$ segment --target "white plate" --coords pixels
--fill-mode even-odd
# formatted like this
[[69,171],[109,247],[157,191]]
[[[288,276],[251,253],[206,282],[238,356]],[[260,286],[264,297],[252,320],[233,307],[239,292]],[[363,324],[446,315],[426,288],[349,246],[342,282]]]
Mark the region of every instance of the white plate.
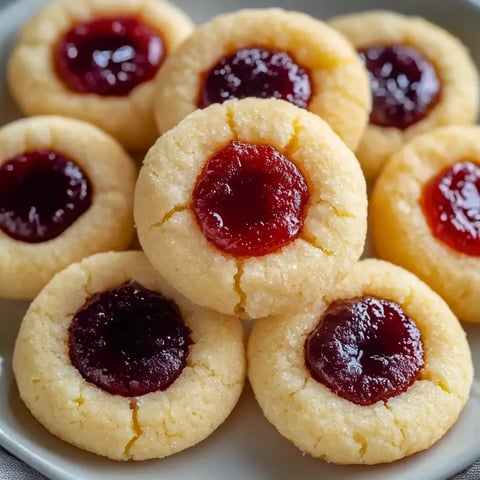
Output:
[[[277,434],[276,430],[265,420],[248,387],[238,406],[225,424],[203,443],[182,453],[163,460],[138,463],[117,463],[87,453],[70,446],[52,436],[32,418],[20,400],[12,378],[10,359],[17,330],[27,304],[0,300],[0,444],[53,480],[101,480],[107,479],[130,480],[160,480],[164,479],[187,480],[224,480],[268,479],[287,480],[294,478],[340,480],[442,480],[465,468],[480,456],[480,443],[477,436],[480,431],[480,378],[475,382],[469,402],[457,423],[446,436],[429,450],[393,464],[371,467],[340,467],[302,456],[300,452]],[[197,22],[202,22],[217,13],[247,6],[278,6],[305,11],[322,18],[345,12],[371,8],[396,8],[406,13],[416,13],[443,25],[459,36],[470,47],[476,62],[480,66],[480,9],[471,3],[454,0],[404,0],[400,2],[380,0],[354,0],[338,2],[305,0],[177,0],[178,4],[191,14]],[[0,13],[0,125],[20,116],[8,95],[5,85],[5,67],[15,30],[42,4],[44,0],[20,0]],[[480,325],[467,327],[477,369],[480,373]]]

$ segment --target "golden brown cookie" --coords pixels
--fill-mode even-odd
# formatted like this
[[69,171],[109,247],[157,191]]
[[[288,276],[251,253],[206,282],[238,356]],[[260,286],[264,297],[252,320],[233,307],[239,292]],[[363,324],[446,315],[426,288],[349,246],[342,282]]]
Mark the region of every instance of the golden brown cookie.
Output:
[[366,185],[357,160],[348,148],[321,118],[286,101],[249,98],[229,101],[196,111],[159,139],[146,156],[136,187],[134,211],[140,242],[152,265],[175,287],[195,303],[226,313],[252,318],[288,311],[300,311],[317,301],[319,296],[346,274],[363,250],[366,232]]
[[47,114],[63,115],[87,121],[96,125],[116,138],[125,146],[132,149],[146,149],[153,143],[158,135],[153,116],[153,81],[165,59],[193,29],[191,21],[174,5],[166,1],[148,0],[57,0],[48,4],[27,23],[20,33],[10,59],[8,73],[10,91],[24,113],[28,115]]
[[0,128],[0,297],[32,299],[55,274],[73,262],[97,252],[127,248],[133,236],[133,192],[136,176],[136,170],[132,160],[115,140],[92,125],[73,119],[44,116],[20,120]]
[[371,259],[359,262],[342,282],[331,290],[320,307],[313,311],[292,316],[282,315],[259,320],[254,326],[248,344],[249,378],[256,397],[265,415],[281,434],[309,455],[339,464],[373,464],[393,461],[430,447],[453,425],[468,399],[473,373],[471,355],[465,334],[456,318],[442,299],[411,273],[389,263]]
[[479,106],[478,89],[478,74],[465,46],[447,31],[419,17],[411,17],[387,11],[372,11],[338,17],[330,21],[330,25],[346,36],[360,53],[369,72],[373,96],[373,106],[369,125],[356,152],[367,179],[372,180],[376,178],[392,153],[396,152],[407,141],[419,134],[441,126],[475,123]]
[[442,128],[420,136],[405,145],[387,165],[378,180],[371,197],[370,214],[371,231],[377,252],[383,258],[403,266],[420,277],[442,296],[460,319],[472,322],[480,322],[480,126],[454,126]]
[[239,320],[194,306],[170,287],[154,272],[141,252],[121,252],[95,255],[69,267],[54,277],[31,305],[22,323],[15,346],[13,367],[21,398],[35,417],[53,434],[78,447],[115,460],[142,460],[167,456],[187,448],[205,439],[228,417],[242,391],[245,373],[245,358],[242,327]]
[[183,118],[197,108],[234,98],[254,97],[283,99],[305,108],[326,120],[337,134],[352,148],[356,147],[367,123],[370,110],[370,95],[367,76],[351,45],[341,36],[322,22],[303,13],[274,9],[243,10],[218,16],[196,30],[190,38],[167,60],[156,84],[155,112],[158,127],[162,133],[173,127]]

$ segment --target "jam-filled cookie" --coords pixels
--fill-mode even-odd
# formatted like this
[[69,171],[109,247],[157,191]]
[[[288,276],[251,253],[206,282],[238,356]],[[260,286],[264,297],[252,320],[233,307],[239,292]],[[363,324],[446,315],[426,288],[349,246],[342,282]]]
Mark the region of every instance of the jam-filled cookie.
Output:
[[442,128],[420,136],[411,141],[393,157],[380,176],[372,194],[370,211],[372,235],[377,252],[381,257],[403,266],[418,275],[444,298],[458,317],[464,321],[480,322],[480,126],[453,126]]
[[193,29],[191,21],[175,6],[165,1],[151,0],[58,0],[47,5],[26,24],[19,36],[9,63],[8,76],[10,91],[22,110],[28,115],[47,114],[63,115],[87,121],[96,125],[116,138],[128,149],[147,149],[158,136],[152,107],[154,79],[168,56]]
[[310,456],[340,464],[373,464],[393,461],[430,447],[453,425],[467,401],[473,375],[472,359],[464,331],[457,319],[442,299],[414,275],[401,268],[383,261],[370,259],[358,263],[344,280],[331,291],[317,310],[293,316],[283,315],[259,320],[254,326],[249,340],[247,356],[249,378],[256,397],[265,415],[281,434]]
[[329,24],[346,36],[358,51],[369,73],[373,100],[370,123],[356,152],[367,178],[372,180],[376,178],[392,153],[396,152],[405,142],[418,134],[442,126],[474,123],[478,112],[478,76],[474,65],[464,45],[447,31],[421,18],[407,16],[385,11],[374,11],[337,17]]
[[24,299],[32,299],[55,274],[73,262],[96,252],[125,249],[133,237],[133,193],[137,171],[132,160],[115,140],[92,125],[73,119],[44,116],[20,120],[0,128],[0,297]]
[[153,266],[171,283],[194,302],[225,313],[254,318],[284,311],[299,311],[318,299],[318,291],[326,290],[346,273],[362,252],[366,234],[366,184],[357,160],[350,150],[320,117],[282,100],[248,98],[229,101],[196,111],[160,138],[146,156],[136,187],[134,212],[140,243]]
[[156,84],[156,119],[161,133],[174,126],[184,117],[196,109],[229,99],[251,97],[283,99],[319,115],[327,121],[335,132],[352,148],[356,147],[368,122],[371,100],[367,76],[351,45],[335,31],[320,21],[305,14],[277,9],[260,9],[256,10],[244,10],[216,17],[195,31],[192,35],[166,62]]
[[13,356],[13,367],[21,398],[35,417],[52,433],[64,440],[88,451],[117,460],[141,460],[164,457],[185,449],[205,439],[226,419],[236,404],[242,390],[245,376],[245,357],[242,327],[238,319],[203,309],[187,301],[154,272],[141,252],[118,252],[97,254],[69,267],[54,277],[31,305],[21,325]]

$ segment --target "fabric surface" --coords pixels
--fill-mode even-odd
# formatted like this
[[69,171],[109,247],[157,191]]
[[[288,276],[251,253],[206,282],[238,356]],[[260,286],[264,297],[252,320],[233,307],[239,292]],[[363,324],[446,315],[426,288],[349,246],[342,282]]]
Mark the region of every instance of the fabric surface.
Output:
[[[17,459],[0,447],[0,480],[46,480],[46,478]],[[479,461],[464,471],[454,476],[451,480],[480,480],[480,458]],[[12,1],[14,0],[0,0],[0,7]],[[471,0],[475,2],[480,0]]]
[[453,480],[479,480],[480,478],[480,460],[473,465],[469,468],[453,477]]
[[[0,447],[0,480],[46,480],[46,477],[33,470],[12,456]],[[480,480],[480,461],[468,469],[456,475],[451,480]]]
[[45,480],[46,477],[38,473],[8,453],[4,449],[0,448],[0,480]]

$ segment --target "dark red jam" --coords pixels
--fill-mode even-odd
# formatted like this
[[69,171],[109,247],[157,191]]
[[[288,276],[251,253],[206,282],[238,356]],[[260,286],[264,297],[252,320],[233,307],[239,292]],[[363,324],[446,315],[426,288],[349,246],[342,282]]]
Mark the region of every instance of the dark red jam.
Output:
[[176,304],[165,298],[159,293],[145,288],[133,281],[117,288],[96,294],[74,315],[69,334],[69,350],[71,362],[78,370],[84,379],[111,394],[125,396],[140,396],[152,392],[166,390],[180,375],[185,367],[190,345],[190,330],[185,326],[180,312]]
[[305,344],[305,359],[307,367],[315,380],[323,384],[339,396],[359,405],[370,405],[380,401],[385,401],[406,391],[417,378],[420,371],[424,365],[423,350],[420,331],[412,319],[405,314],[401,306],[391,301],[370,296],[364,296],[335,302],[329,306],[319,323],[309,335]]
[[222,58],[213,68],[204,74],[204,82],[200,92],[198,106],[202,108],[214,103],[221,103],[229,99],[235,98],[240,99],[248,97],[283,99],[303,108],[308,105],[312,92],[309,74],[305,69],[298,65],[288,53],[279,51],[274,51],[257,48],[245,48],[237,51],[227,57]]
[[58,74],[70,90],[81,93],[91,93],[103,96],[121,96],[128,95],[138,85],[151,79],[155,76],[165,57],[163,40],[159,34],[146,25],[133,18],[100,18],[77,24],[62,37],[55,51],[54,60]]
[[368,71],[373,100],[373,105],[370,120],[372,124],[384,127],[393,127],[403,130],[423,119],[439,101],[441,86],[434,67],[425,57],[412,47],[399,45],[391,46],[374,46],[358,51]]
[[441,171],[424,186],[421,203],[424,214],[433,236],[454,250],[472,256],[480,256],[480,165],[469,161],[463,161],[454,164]]
[[303,175],[296,165],[270,145],[256,145],[233,141],[213,156],[208,162],[197,180],[193,193],[193,208],[197,222],[207,239],[223,252],[238,256],[261,256],[278,250],[292,241],[297,237],[303,225],[305,208],[309,196],[307,183]]
[[40,150],[25,153],[8,160],[0,166],[0,229],[7,235],[16,240],[31,243],[37,243],[47,241],[57,237],[69,227],[90,207],[92,200],[92,187],[88,178],[80,167],[64,156],[52,151]]

